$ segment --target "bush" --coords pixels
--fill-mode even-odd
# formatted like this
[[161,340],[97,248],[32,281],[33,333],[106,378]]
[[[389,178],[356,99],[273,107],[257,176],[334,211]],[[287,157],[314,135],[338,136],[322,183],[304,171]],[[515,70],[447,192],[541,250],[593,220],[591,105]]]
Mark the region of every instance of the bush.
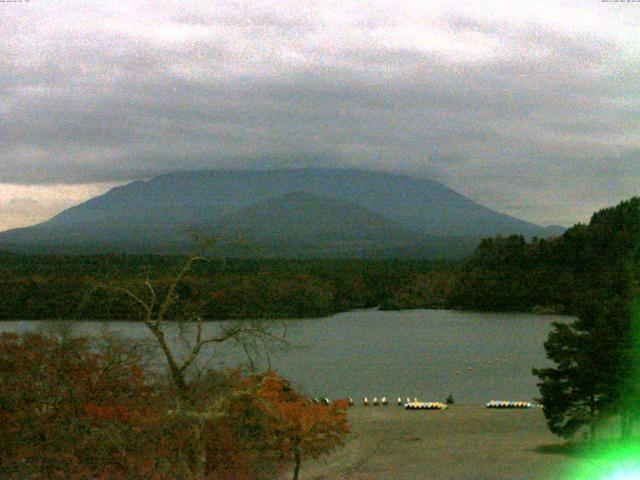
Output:
[[[224,373],[212,372],[197,383],[190,384],[197,402],[187,408],[180,406],[170,385],[150,382],[146,378],[141,350],[134,344],[109,337],[98,340],[61,335],[5,334],[0,335],[0,445],[0,477],[10,479],[193,479],[200,478],[228,480],[271,478],[288,463],[300,463],[301,455],[317,457],[339,445],[348,430],[344,411],[336,406],[327,407],[315,404],[293,390],[287,381],[274,374],[244,377],[238,372]],[[189,462],[197,448],[195,442],[203,442],[207,458],[204,476],[197,476]],[[194,425],[198,421],[202,426],[202,437],[194,437]]]

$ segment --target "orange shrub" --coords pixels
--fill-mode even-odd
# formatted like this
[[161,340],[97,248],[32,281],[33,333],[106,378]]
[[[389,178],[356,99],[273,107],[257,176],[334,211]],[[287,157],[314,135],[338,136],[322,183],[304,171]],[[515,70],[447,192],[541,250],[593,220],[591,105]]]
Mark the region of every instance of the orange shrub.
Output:
[[[131,342],[100,342],[84,338],[61,338],[32,335],[1,334],[0,340],[0,477],[10,479],[139,479],[143,480],[196,479],[188,462],[193,458],[194,442],[203,442],[206,453],[206,480],[250,480],[273,478],[286,464],[299,463],[306,457],[316,457],[329,452],[342,442],[348,430],[344,405],[338,401],[329,406],[318,405],[296,392],[286,380],[273,373],[244,378],[237,372],[213,375],[209,383],[193,384],[194,400],[192,405],[177,410],[175,396],[168,384],[147,383],[141,359],[132,348]],[[207,416],[213,400],[227,399],[217,405],[216,415]],[[194,425],[202,421],[202,436],[194,435]]]

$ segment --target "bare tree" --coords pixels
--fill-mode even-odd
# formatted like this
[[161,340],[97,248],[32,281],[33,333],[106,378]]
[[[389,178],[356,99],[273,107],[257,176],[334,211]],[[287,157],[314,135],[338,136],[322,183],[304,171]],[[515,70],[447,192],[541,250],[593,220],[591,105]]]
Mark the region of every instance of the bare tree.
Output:
[[[220,327],[215,334],[205,334],[202,316],[183,319],[180,323],[180,332],[183,336],[189,334],[191,337],[186,355],[178,356],[168,336],[167,314],[170,309],[179,299],[178,288],[193,267],[195,263],[208,261],[207,257],[195,254],[189,256],[182,267],[172,280],[165,294],[161,297],[149,279],[144,282],[146,294],[138,294],[127,288],[122,287],[118,289],[137,303],[143,311],[143,322],[154,337],[166,360],[172,382],[177,392],[177,408],[175,412],[189,419],[193,425],[194,456],[190,470],[190,477],[198,479],[205,478],[206,452],[203,436],[205,422],[224,415],[225,410],[232,398],[218,395],[215,399],[209,398],[207,405],[198,405],[198,399],[193,387],[193,378],[199,378],[199,374],[191,376],[190,371],[200,361],[206,347],[227,342],[235,342],[247,356],[251,370],[255,370],[256,366],[252,353],[260,346],[266,356],[270,370],[269,342],[274,342],[281,345],[287,344],[283,336],[275,335],[264,324],[252,322],[219,323]],[[186,322],[192,328],[188,334],[184,327]],[[236,392],[236,395],[246,395],[252,392]],[[210,363],[205,361],[203,369]]]

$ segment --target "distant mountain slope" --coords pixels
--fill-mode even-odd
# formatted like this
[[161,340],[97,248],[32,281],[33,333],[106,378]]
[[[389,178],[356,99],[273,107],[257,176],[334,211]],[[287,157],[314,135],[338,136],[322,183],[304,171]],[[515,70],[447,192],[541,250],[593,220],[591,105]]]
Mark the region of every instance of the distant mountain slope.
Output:
[[516,233],[528,236],[548,236],[548,231],[541,227],[486,208],[435,181],[379,172],[335,169],[300,169],[294,170],[236,171],[204,171],[169,174],[119,187],[70,209],[39,225],[0,233],[0,248],[77,251],[171,251],[183,249],[186,244],[185,231],[190,228],[225,230],[241,230],[256,242],[334,245],[337,253],[343,244],[392,247],[426,242],[434,237],[456,237],[473,238]]
[[545,227],[544,226],[543,233],[537,236],[541,237],[539,238],[554,237],[559,236],[563,234],[563,233],[568,229],[564,227],[559,225],[550,225]]
[[342,199],[323,197],[300,192],[292,192],[241,209],[225,216],[218,223],[218,230],[232,237],[237,231],[249,240],[271,242],[333,244],[348,243],[387,244],[394,243],[400,245],[418,241],[420,237],[408,229],[395,224],[391,221],[360,206]]

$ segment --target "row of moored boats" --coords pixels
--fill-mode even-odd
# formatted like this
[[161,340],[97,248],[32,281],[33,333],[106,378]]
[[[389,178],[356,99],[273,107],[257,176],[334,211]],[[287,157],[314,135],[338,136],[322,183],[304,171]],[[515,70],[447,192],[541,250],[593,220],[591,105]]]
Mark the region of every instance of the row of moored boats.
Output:
[[540,406],[534,402],[518,401],[493,400],[485,404],[486,408],[505,409],[520,409],[535,408]]
[[[415,396],[412,401],[408,396],[404,402],[399,396],[396,402],[397,406],[403,407],[408,410],[444,410],[448,408],[448,404],[444,402],[431,402],[419,401]],[[540,405],[532,402],[522,401],[492,400],[485,404],[485,408],[498,409],[526,409],[539,407]],[[373,397],[371,402],[368,397],[364,397],[362,403],[364,407],[373,406],[389,406],[389,400],[385,397]],[[327,397],[321,398],[313,398],[314,402],[329,405],[331,402]],[[348,405],[353,406],[355,401],[351,398],[348,398]]]

